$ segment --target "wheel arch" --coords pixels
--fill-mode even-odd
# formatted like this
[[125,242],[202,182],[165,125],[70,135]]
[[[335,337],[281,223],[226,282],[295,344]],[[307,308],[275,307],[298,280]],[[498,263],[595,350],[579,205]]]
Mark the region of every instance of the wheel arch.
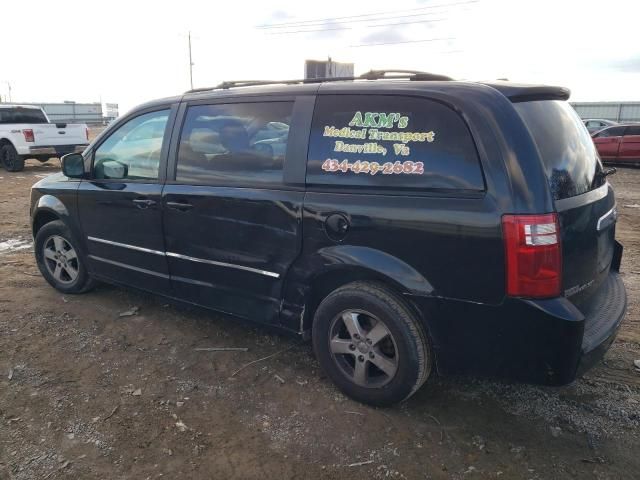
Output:
[[45,225],[51,222],[61,219],[59,215],[52,211],[48,209],[42,209],[37,211],[33,218],[32,227],[32,233],[34,238],[40,229]]
[[39,229],[50,221],[60,220],[68,225],[69,212],[66,206],[59,199],[52,195],[43,195],[38,200],[33,210],[32,219],[32,232],[34,239]]
[[307,286],[304,301],[304,313],[301,320],[301,332],[307,336],[311,328],[315,311],[322,300],[330,293],[341,286],[357,281],[365,281],[380,284],[404,298],[405,302],[424,323],[424,317],[422,313],[407,295],[432,296],[434,289],[430,282],[412,267],[401,260],[387,253],[367,247],[351,246],[335,246],[322,249],[316,255],[315,265],[321,264],[325,267],[317,269],[310,266],[305,270],[315,273],[302,282]]
[[8,138],[4,137],[0,137],[0,147],[4,146],[5,145],[10,145],[15,147],[12,142]]

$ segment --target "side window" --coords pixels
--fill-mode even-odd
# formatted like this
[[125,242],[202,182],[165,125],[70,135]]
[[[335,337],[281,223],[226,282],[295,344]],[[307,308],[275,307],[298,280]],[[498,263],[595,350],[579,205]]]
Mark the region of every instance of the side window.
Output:
[[180,139],[176,175],[177,182],[199,185],[214,185],[258,183],[270,184],[281,183],[285,156],[293,107],[293,102],[264,102],[262,103],[241,103],[192,106],[188,108]]
[[625,136],[629,135],[638,136],[640,135],[640,125],[637,125],[633,126],[628,126],[625,132]]
[[323,95],[318,97],[313,118],[306,178],[307,184],[399,189],[437,189],[484,190],[484,183],[477,151],[467,126],[458,114],[442,104],[426,99],[398,96],[370,95]]
[[141,115],[130,120],[113,132],[97,149],[94,156],[93,178],[100,179],[157,180],[164,134],[169,115],[169,110],[162,110]]
[[595,138],[602,138],[609,137],[622,136],[624,132],[625,127],[623,126],[621,127],[614,127],[608,128],[602,131],[595,135]]

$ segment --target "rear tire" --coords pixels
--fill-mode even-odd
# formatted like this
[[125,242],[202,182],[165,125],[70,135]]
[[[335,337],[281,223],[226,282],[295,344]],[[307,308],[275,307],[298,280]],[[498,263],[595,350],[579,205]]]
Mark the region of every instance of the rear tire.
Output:
[[78,248],[78,243],[74,238],[69,228],[61,221],[57,220],[46,224],[37,232],[35,239],[35,254],[38,267],[43,276],[51,286],[64,293],[72,294],[85,292],[94,287],[94,282],[89,275],[86,266],[86,260]]
[[25,159],[23,156],[19,155],[14,146],[10,144],[4,144],[0,149],[0,161],[5,169],[10,172],[15,172],[22,171],[24,168]]
[[355,282],[339,288],[330,294],[322,301],[315,314],[312,335],[314,350],[321,366],[341,391],[355,400],[375,406],[388,406],[407,399],[421,387],[430,375],[432,363],[430,343],[419,320],[402,298],[383,286],[364,282]]

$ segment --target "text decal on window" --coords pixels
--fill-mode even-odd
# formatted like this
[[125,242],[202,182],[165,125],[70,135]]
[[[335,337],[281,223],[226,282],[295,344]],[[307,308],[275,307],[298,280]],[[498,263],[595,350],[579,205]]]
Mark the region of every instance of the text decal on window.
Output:
[[[353,162],[331,158],[327,158],[322,165],[322,170],[329,173],[361,173],[373,175],[380,173],[384,175],[399,174],[420,175],[424,173],[424,163],[420,161],[413,161],[408,159],[411,155],[411,142],[430,143],[435,142],[435,131],[421,132],[414,132],[405,130],[409,124],[409,117],[396,113],[362,112],[357,110],[347,126],[340,127],[325,125],[323,131],[323,137],[342,139],[334,141],[333,152],[361,154],[367,156],[367,160],[357,160]],[[379,155],[386,158],[381,161],[369,161],[370,155]],[[387,161],[387,154],[403,158],[403,161]]]

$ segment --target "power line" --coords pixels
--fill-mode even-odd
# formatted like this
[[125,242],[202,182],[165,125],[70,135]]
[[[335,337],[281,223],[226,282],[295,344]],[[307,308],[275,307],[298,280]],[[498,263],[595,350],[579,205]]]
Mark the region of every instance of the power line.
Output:
[[373,46],[390,45],[400,44],[421,43],[439,41],[455,40],[454,36],[447,38],[437,38],[417,40],[391,42],[373,43],[365,44],[349,45],[350,48],[365,47]]
[[[350,30],[355,27],[349,27],[345,26],[343,27],[334,27],[318,29],[306,30],[298,30],[282,32],[278,32],[266,33],[266,35],[282,35],[304,33],[308,33],[328,31],[341,30]],[[437,19],[403,22],[392,23],[373,25],[365,25],[364,28],[377,28],[381,27],[409,24],[426,23],[430,23],[442,21],[447,20],[446,18],[441,18]]]
[[425,20],[410,21],[404,22],[392,23],[373,25],[367,25],[364,27],[369,28],[370,28],[390,26],[410,24],[429,23],[444,21],[448,20],[448,18],[441,18],[437,19]]
[[[437,8],[450,7],[476,3],[480,0],[466,0],[464,1],[453,2],[412,9],[402,10],[397,10],[373,13],[320,19],[272,24],[266,24],[258,25],[254,28],[261,29],[285,28],[292,27],[318,26],[329,22],[354,19],[358,18],[382,16],[399,13],[412,12]],[[384,18],[370,18],[367,20],[357,20],[362,21],[388,20],[389,18],[382,17]],[[410,16],[421,15],[420,14],[413,14],[404,16]],[[426,16],[429,12],[422,14]]]

